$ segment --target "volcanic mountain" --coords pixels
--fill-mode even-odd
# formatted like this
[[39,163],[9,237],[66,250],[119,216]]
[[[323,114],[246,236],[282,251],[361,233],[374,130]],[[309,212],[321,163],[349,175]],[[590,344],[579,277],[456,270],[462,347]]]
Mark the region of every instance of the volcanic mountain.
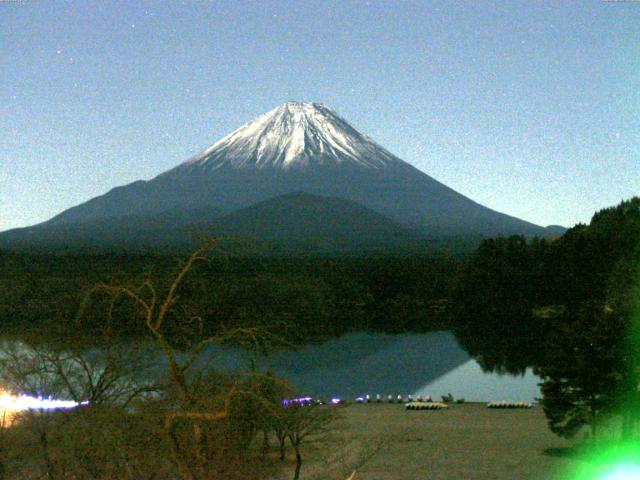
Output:
[[[107,193],[63,212],[48,221],[33,227],[6,232],[0,236],[0,244],[56,236],[56,232],[66,231],[69,241],[92,243],[96,227],[117,224],[123,227],[123,235],[133,235],[139,225],[148,232],[164,230],[164,235],[181,234],[177,225],[207,223],[225,231],[223,219],[240,209],[283,196],[289,208],[296,200],[309,202],[309,197],[302,195],[287,197],[291,193],[302,192],[312,196],[316,204],[330,198],[331,208],[314,209],[324,215],[310,224],[337,224],[330,217],[337,214],[342,225],[334,232],[324,229],[323,234],[344,234],[348,223],[357,223],[358,219],[339,213],[359,208],[389,220],[383,231],[396,224],[400,233],[410,231],[432,239],[448,237],[483,236],[518,234],[546,236],[544,228],[490,209],[471,200],[403,161],[361,133],[324,104],[291,102],[282,105],[242,126],[192,158],[148,181],[139,181],[113,189]],[[282,208],[266,209],[270,217],[242,216],[248,224],[241,228],[236,221],[232,230],[242,233],[248,230],[258,237],[262,232],[252,226],[297,221],[289,214],[284,219]],[[357,233],[361,238],[367,235],[366,229],[359,227]],[[308,223],[305,218],[299,218],[300,225]]]

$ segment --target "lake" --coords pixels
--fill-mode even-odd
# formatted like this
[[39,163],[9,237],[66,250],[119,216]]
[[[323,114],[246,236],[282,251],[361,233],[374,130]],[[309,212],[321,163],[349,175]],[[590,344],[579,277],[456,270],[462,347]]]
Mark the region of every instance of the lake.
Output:
[[[480,367],[459,345],[453,333],[444,331],[421,334],[407,334],[391,335],[361,332],[348,334],[319,344],[309,345],[296,351],[288,350],[273,353],[267,358],[252,358],[261,369],[268,368],[297,387],[301,395],[352,398],[363,395],[431,395],[435,401],[442,395],[450,393],[456,398],[464,398],[468,401],[488,401],[492,400],[531,401],[540,396],[539,379],[529,371],[523,377],[483,372]],[[207,351],[200,363],[201,368],[208,366],[232,371],[245,368],[251,364],[252,356],[238,349],[228,348],[214,348]]]
[[[270,370],[296,387],[300,395],[327,398],[337,397],[351,399],[368,394],[375,398],[376,394],[386,395],[431,395],[434,401],[447,394],[470,401],[531,401],[541,396],[537,377],[528,371],[523,377],[483,372],[479,365],[460,346],[452,332],[442,331],[422,334],[403,334],[393,335],[363,332],[353,333],[298,349],[276,351],[265,357],[237,348],[214,346],[203,352],[195,367],[205,370],[212,369],[230,372],[241,372],[253,368],[263,371]],[[151,347],[148,355],[158,355],[158,374],[164,369],[164,357]]]

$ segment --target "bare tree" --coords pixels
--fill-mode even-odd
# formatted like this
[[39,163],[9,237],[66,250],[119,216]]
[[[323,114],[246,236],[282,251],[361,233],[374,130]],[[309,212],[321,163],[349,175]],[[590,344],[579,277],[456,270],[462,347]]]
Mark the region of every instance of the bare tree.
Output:
[[[296,463],[295,479],[299,478],[302,462],[302,445],[320,437],[331,429],[336,415],[334,407],[284,408],[281,400],[292,391],[285,383],[273,376],[254,373],[247,377],[234,377],[197,369],[198,361],[209,345],[235,341],[258,350],[280,340],[257,328],[219,328],[217,334],[205,336],[204,319],[190,313],[179,300],[182,287],[196,263],[208,260],[205,254],[216,242],[210,241],[190,256],[164,289],[148,279],[136,287],[99,283],[88,293],[79,311],[76,322],[82,322],[88,315],[88,308],[95,296],[100,296],[111,320],[109,328],[118,328],[117,320],[126,311],[147,332],[153,341],[134,344],[105,331],[99,347],[76,347],[71,343],[32,347],[18,343],[6,344],[0,359],[0,376],[15,391],[89,402],[89,406],[75,411],[52,413],[38,411],[23,415],[20,427],[11,431],[16,447],[18,470],[10,478],[24,478],[31,473],[50,480],[81,478],[107,479],[114,478],[138,479],[175,478],[190,480],[248,478],[242,473],[255,466],[253,478],[264,478],[265,462],[252,464],[250,443],[263,431],[263,453],[268,447],[269,434],[275,431],[283,456],[287,439],[295,453]],[[167,364],[158,369],[158,351]],[[165,374],[165,383],[157,382],[161,369]],[[22,467],[20,459],[30,459]]]
[[[217,240],[212,238],[190,256],[173,279],[165,294],[160,296],[159,289],[149,279],[137,288],[99,284],[92,289],[79,313],[78,319],[82,318],[83,311],[93,293],[105,293],[111,297],[111,311],[117,300],[123,297],[130,299],[139,310],[145,326],[166,359],[170,384],[177,395],[177,404],[166,413],[164,421],[164,429],[172,447],[173,453],[183,480],[196,480],[204,477],[207,463],[207,443],[203,438],[203,427],[206,423],[223,421],[228,418],[234,397],[249,392],[240,392],[237,385],[232,385],[224,394],[221,402],[204,401],[199,394],[196,383],[189,381],[189,372],[207,346],[233,340],[245,342],[258,346],[267,333],[255,328],[221,328],[219,334],[202,338],[203,319],[198,316],[190,316],[176,319],[179,315],[169,316],[175,308],[179,298],[178,291],[189,273],[197,262],[207,261],[206,252],[213,247]],[[185,355],[178,355],[171,340],[170,318],[180,323],[178,330],[191,332],[185,350]],[[181,443],[179,429],[186,424],[191,424],[191,435],[188,441]]]
[[293,480],[298,480],[300,475],[303,460],[301,450],[301,445],[313,439],[317,439],[323,435],[335,430],[335,423],[338,418],[337,407],[314,404],[308,405],[298,405],[294,404],[284,408],[285,413],[283,417],[285,424],[286,435],[294,451],[296,463]]
[[[113,472],[122,465],[115,458],[107,459],[101,453],[123,451],[125,442],[115,438],[113,433],[126,422],[126,410],[132,401],[145,398],[158,390],[149,372],[151,364],[143,351],[131,345],[104,345],[98,350],[76,349],[70,343],[67,350],[63,350],[61,345],[51,346],[40,345],[32,346],[17,341],[3,342],[0,351],[0,378],[3,385],[11,391],[34,396],[52,397],[88,404],[80,412],[35,410],[15,414],[17,422],[10,432],[14,446],[12,454],[26,446],[33,452],[28,465],[17,474],[20,478],[29,470],[40,469],[44,477],[50,480],[69,478],[81,471],[93,478],[113,478],[113,475],[98,475],[108,467]],[[101,445],[101,452],[90,446],[91,442]]]
[[32,346],[19,342],[4,342],[0,349],[0,378],[5,386],[13,390],[37,396],[51,396],[61,399],[69,399],[79,403],[86,403],[90,405],[117,405],[126,408],[134,399],[159,391],[151,373],[153,365],[146,352],[134,344],[117,344],[93,350],[78,350],[69,344],[65,350],[58,346],[54,348],[42,345]]

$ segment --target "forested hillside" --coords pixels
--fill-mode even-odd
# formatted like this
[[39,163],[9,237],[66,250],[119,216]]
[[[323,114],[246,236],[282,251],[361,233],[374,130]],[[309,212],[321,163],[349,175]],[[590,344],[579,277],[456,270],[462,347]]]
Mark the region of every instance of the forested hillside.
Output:
[[[457,261],[446,257],[348,257],[304,259],[230,258],[213,255],[208,261],[196,264],[180,290],[180,309],[172,314],[185,317],[202,316],[205,333],[212,333],[222,326],[259,326],[296,343],[313,341],[355,330],[372,330],[389,332],[420,331],[449,328],[447,298],[456,274]],[[50,338],[69,330],[76,336],[110,324],[115,334],[124,335],[135,334],[134,326],[139,324],[130,312],[131,304],[123,299],[114,306],[109,319],[109,306],[95,297],[91,303],[90,320],[77,325],[74,320],[82,301],[93,286],[100,282],[110,285],[125,285],[135,289],[148,280],[165,288],[184,260],[180,257],[108,255],[25,255],[5,254],[0,257],[0,320],[5,333],[25,334]]]
[[634,198],[615,207],[605,209],[596,213],[589,225],[578,224],[556,239],[527,241],[521,236],[484,240],[474,255],[469,258],[456,282],[452,300],[457,333],[470,353],[479,357],[486,368],[516,371],[543,363],[551,339],[558,333],[557,328],[565,328],[587,304],[595,304],[609,308],[633,283],[640,245],[640,198]]
[[521,237],[484,241],[476,253],[467,263],[456,285],[452,300],[456,334],[464,347],[487,369],[518,372],[532,366],[542,379],[543,405],[552,431],[564,436],[574,436],[585,423],[591,425],[595,436],[596,425],[601,418],[617,414],[622,417],[622,436],[630,437],[636,427],[640,403],[637,386],[640,378],[640,198],[633,198],[614,207],[597,212],[589,225],[578,225],[556,240],[538,240],[528,243]]

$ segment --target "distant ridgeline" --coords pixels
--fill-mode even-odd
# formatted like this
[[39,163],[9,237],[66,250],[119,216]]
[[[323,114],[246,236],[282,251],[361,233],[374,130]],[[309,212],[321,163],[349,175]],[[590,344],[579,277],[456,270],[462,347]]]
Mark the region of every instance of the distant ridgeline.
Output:
[[[44,224],[0,233],[0,250],[32,254],[52,253],[70,255],[174,255],[188,255],[210,237],[220,238],[219,245],[228,255],[264,257],[315,257],[320,256],[421,255],[445,252],[454,255],[464,255],[473,251],[484,236],[479,233],[437,235],[401,224],[377,212],[345,199],[293,192],[224,214],[214,209],[202,209],[118,216],[77,223]],[[544,235],[551,235],[554,230],[550,227],[539,231]]]

